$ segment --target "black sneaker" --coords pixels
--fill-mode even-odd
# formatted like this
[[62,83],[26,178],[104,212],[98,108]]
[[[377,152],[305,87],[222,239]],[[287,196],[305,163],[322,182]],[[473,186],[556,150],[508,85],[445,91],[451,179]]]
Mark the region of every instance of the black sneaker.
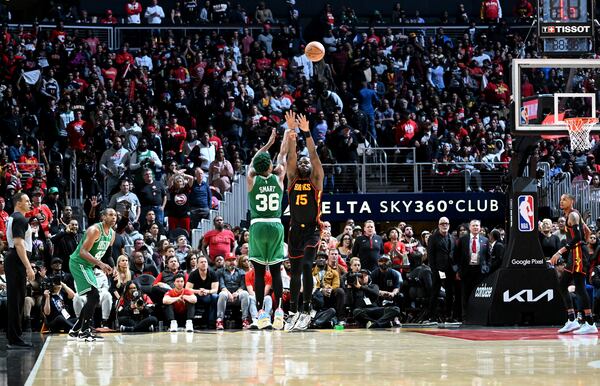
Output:
[[80,331],[78,329],[77,331],[72,329],[68,332],[68,340],[78,340],[78,336]]
[[87,329],[87,330],[79,332],[78,339],[79,342],[103,342],[104,338],[93,333],[91,329]]
[[92,335],[91,330],[87,329],[89,330],[81,331],[78,334],[77,341],[80,342],[93,342],[96,340],[95,339]]
[[18,342],[20,343],[11,344],[7,344],[7,349],[12,350],[28,349],[32,349],[33,347],[33,345],[31,343],[27,342]]
[[94,338],[94,341],[98,342],[102,342],[104,341],[104,337],[99,335],[97,335],[95,331],[90,331],[90,335]]

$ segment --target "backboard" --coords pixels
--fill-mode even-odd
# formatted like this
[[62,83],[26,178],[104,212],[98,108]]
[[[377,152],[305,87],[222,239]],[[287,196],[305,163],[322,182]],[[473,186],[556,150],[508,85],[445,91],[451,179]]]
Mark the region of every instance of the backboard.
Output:
[[[514,102],[514,128],[513,132],[517,135],[531,135],[554,134],[559,135],[568,133],[564,118],[583,117],[599,117],[597,99],[600,95],[599,89],[596,85],[600,83],[600,60],[596,59],[514,59],[512,65],[512,86]],[[600,131],[600,125],[596,124],[592,131]]]

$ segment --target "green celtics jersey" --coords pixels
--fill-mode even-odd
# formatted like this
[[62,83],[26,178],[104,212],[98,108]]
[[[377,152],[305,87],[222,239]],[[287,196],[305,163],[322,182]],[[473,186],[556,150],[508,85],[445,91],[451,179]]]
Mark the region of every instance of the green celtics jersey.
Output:
[[[111,228],[108,234],[104,233],[102,222],[92,225],[98,227],[100,231],[100,235],[99,239],[95,241],[92,247],[89,252],[95,258],[99,260],[102,258],[110,246],[113,235],[113,231]],[[75,251],[71,254],[70,258],[73,262],[78,263],[89,266],[94,266],[86,260],[80,257],[80,251],[82,247],[85,237],[85,235],[80,241]]]
[[277,176],[273,174],[271,174],[266,177],[259,175],[255,177],[253,189],[248,193],[251,215],[251,219],[262,218],[281,218],[281,206],[283,195],[283,190],[279,184]]

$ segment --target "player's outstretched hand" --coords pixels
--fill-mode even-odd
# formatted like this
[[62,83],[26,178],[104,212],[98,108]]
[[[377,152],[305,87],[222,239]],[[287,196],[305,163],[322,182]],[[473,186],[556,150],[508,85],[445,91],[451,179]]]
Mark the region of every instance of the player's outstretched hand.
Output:
[[294,111],[288,110],[285,114],[285,119],[287,127],[288,130],[292,130],[296,128],[297,127],[296,120],[296,115]]
[[308,120],[305,115],[301,114],[298,115],[297,123],[299,128],[304,132],[309,132],[309,124]]
[[273,128],[271,134],[267,143],[267,144],[269,147],[275,143],[276,135],[277,135],[276,130],[277,129]]

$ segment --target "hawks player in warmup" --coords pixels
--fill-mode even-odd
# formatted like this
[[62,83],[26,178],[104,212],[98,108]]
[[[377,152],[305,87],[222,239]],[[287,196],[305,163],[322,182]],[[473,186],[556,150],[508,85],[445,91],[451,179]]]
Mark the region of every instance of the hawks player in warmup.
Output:
[[100,260],[114,243],[115,235],[113,228],[117,220],[117,214],[114,209],[108,208],[101,213],[102,222],[90,226],[75,250],[70,257],[69,265],[75,284],[75,289],[80,296],[87,295],[87,300],[76,323],[69,333],[69,338],[75,338],[79,341],[89,342],[102,341],[102,337],[97,336],[92,332],[91,323],[95,310],[100,300],[94,269],[96,265],[108,275],[112,274],[112,268]]
[[[573,207],[575,197],[569,194],[562,194],[560,201],[560,206],[563,210],[567,221],[567,233],[566,244],[559,249],[557,253],[553,255],[550,261],[553,266],[557,264],[562,255],[568,253],[566,256],[566,265],[560,277],[560,289],[568,314],[568,319],[564,326],[557,332],[562,333],[568,333],[574,331],[574,334],[597,334],[598,330],[594,323],[588,295],[585,286],[586,270],[584,266],[588,263],[588,258],[584,245],[591,233],[580,214]],[[581,301],[584,312],[584,322],[581,326],[575,317],[575,312],[570,294],[569,295],[568,287],[572,282],[575,286],[575,290],[577,295]]]
[[[291,294],[290,307],[290,317],[284,328],[289,331],[307,329],[311,321],[310,308],[313,286],[312,267],[320,240],[321,227],[320,214],[321,194],[323,187],[324,173],[323,168],[317,153],[314,141],[311,136],[308,121],[304,115],[299,115],[296,122],[304,139],[310,156],[297,159],[296,142],[290,141],[288,149],[288,167],[287,171],[290,212],[291,219],[290,223],[288,247],[292,273],[290,287]],[[303,304],[300,313],[298,307],[301,280],[302,276],[302,284]]]
[[[272,284],[275,296],[275,304],[278,304],[283,292],[283,288],[281,276],[281,264],[285,258],[284,253],[284,229],[280,219],[282,214],[281,205],[284,192],[285,162],[289,133],[296,134],[290,130],[284,136],[278,158],[278,164],[274,169],[268,151],[275,141],[277,131],[273,129],[267,144],[260,149],[251,161],[251,167],[247,177],[248,195],[251,217],[251,224],[249,230],[249,260],[253,262],[255,273],[255,293],[257,306],[260,310],[264,297],[265,282],[264,278],[267,266],[269,268],[272,279]],[[259,328],[267,328],[271,326],[270,317],[261,310],[259,313]],[[283,329],[283,318],[276,318],[273,325],[275,329]],[[285,119],[292,119],[288,112]]]

